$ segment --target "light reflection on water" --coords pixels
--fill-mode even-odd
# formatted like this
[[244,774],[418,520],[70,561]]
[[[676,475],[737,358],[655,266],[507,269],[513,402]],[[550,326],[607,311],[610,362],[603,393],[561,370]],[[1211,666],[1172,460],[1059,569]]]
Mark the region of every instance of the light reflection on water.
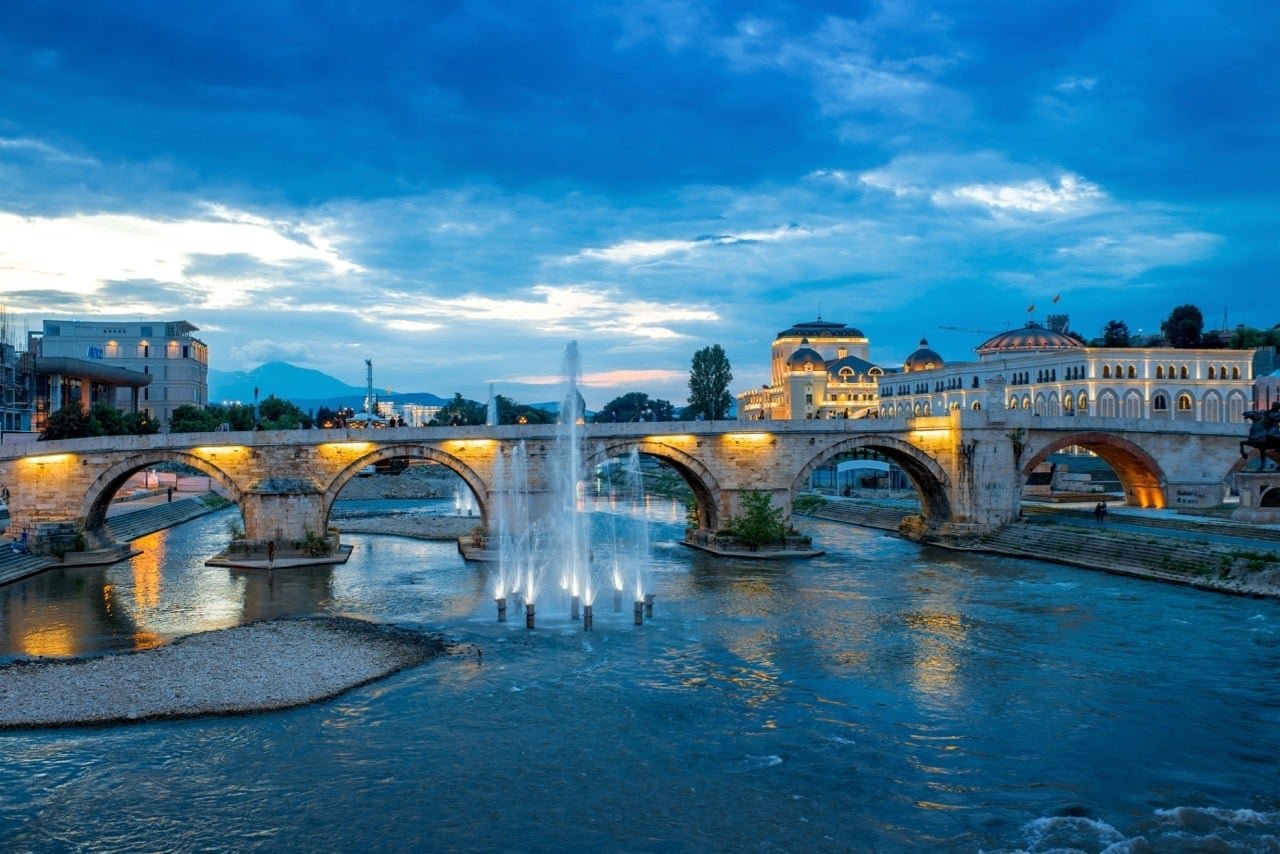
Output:
[[1274,675],[1280,662],[1280,606],[1051,566],[923,549],[876,532],[824,523],[813,527],[827,554],[808,562],[769,563],[719,559],[675,545],[684,511],[655,505],[657,618],[639,630],[604,601],[588,635],[557,605],[540,608],[539,631],[495,622],[482,573],[460,561],[453,545],[379,536],[349,536],[356,549],[348,565],[262,575],[202,566],[227,537],[223,520],[210,516],[139,543],[148,556],[105,569],[64,570],[0,589],[0,637],[5,655],[60,655],[136,646],[194,631],[280,615],[329,612],[444,631],[459,643],[458,653],[314,707],[261,716],[0,736],[0,840],[14,850],[350,849],[375,839],[379,848],[560,850],[570,844],[646,850],[739,848],[1033,850],[1054,846],[1092,850],[1141,835],[1161,850],[1210,845],[1209,836],[1257,848],[1280,829],[1274,770],[1280,757],[1280,712]]

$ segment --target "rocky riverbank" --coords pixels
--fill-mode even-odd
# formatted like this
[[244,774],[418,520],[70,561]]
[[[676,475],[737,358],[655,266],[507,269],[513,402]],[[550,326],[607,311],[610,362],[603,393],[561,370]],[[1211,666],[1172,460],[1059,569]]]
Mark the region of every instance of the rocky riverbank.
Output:
[[157,648],[87,659],[18,661],[0,668],[0,729],[109,724],[210,715],[240,714],[288,708],[323,700],[430,659],[448,650],[450,645],[441,637],[342,618],[310,618],[269,621],[189,636]]
[[[1252,543],[1247,526],[1217,524],[1209,519],[1152,520],[1150,530],[1122,531],[1085,521],[1078,525],[1014,522],[994,533],[965,542],[940,542],[933,545],[957,550],[983,552],[1036,559],[1233,594],[1280,598],[1280,544],[1270,531],[1253,530]],[[894,531],[911,510],[865,502],[831,502],[814,507],[807,514],[819,518]],[[1142,525],[1142,518],[1114,513],[1112,522]],[[1173,528],[1193,536],[1170,536],[1164,529]]]
[[338,500],[412,499],[417,498],[448,498],[453,496],[455,487],[461,485],[461,479],[444,465],[433,464],[429,465],[412,465],[398,474],[375,474],[353,478],[342,489]]
[[481,522],[478,517],[432,516],[409,514],[342,515],[335,511],[330,520],[343,533],[389,534],[427,540],[453,540],[470,535]]

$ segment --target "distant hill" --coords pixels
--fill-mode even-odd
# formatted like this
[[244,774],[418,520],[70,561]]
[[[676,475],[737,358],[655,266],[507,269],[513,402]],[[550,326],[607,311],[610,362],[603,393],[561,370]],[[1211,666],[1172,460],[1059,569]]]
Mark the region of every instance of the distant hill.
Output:
[[[213,369],[209,370],[209,401],[217,403],[235,401],[252,403],[256,386],[260,401],[271,395],[294,402],[304,410],[312,410],[324,406],[335,408],[348,406],[358,410],[363,406],[365,391],[364,386],[352,386],[318,370],[302,368],[283,361],[267,362],[251,371],[221,371]],[[427,405],[441,405],[447,401],[434,394],[426,392],[392,393],[383,388],[374,388],[380,400]]]

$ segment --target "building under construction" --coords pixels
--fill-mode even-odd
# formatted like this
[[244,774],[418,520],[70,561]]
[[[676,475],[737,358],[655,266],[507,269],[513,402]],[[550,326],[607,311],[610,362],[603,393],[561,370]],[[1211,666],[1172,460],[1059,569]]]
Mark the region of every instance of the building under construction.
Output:
[[34,374],[34,360],[30,353],[18,351],[15,347],[10,319],[6,309],[0,305],[0,430],[7,432],[26,432],[32,429]]

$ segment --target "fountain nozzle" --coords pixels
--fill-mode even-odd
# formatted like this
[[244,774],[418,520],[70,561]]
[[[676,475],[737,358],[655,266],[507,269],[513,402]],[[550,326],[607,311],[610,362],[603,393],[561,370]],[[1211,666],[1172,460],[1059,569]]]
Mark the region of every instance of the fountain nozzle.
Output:
[[535,607],[534,603],[526,603],[526,629],[535,629]]
[[644,613],[644,602],[641,600],[636,600],[634,604],[634,623],[637,627],[643,625]]
[[584,631],[593,631],[593,605],[585,605],[583,608],[583,627]]
[[579,619],[580,605],[580,596],[574,594],[571,598],[571,612],[570,616],[573,621]]
[[506,622],[507,618],[507,603],[505,597],[496,597],[497,615],[498,622]]
[[644,595],[643,605],[644,603],[645,616],[649,618],[653,618],[653,610],[655,594],[651,593],[648,593]]

